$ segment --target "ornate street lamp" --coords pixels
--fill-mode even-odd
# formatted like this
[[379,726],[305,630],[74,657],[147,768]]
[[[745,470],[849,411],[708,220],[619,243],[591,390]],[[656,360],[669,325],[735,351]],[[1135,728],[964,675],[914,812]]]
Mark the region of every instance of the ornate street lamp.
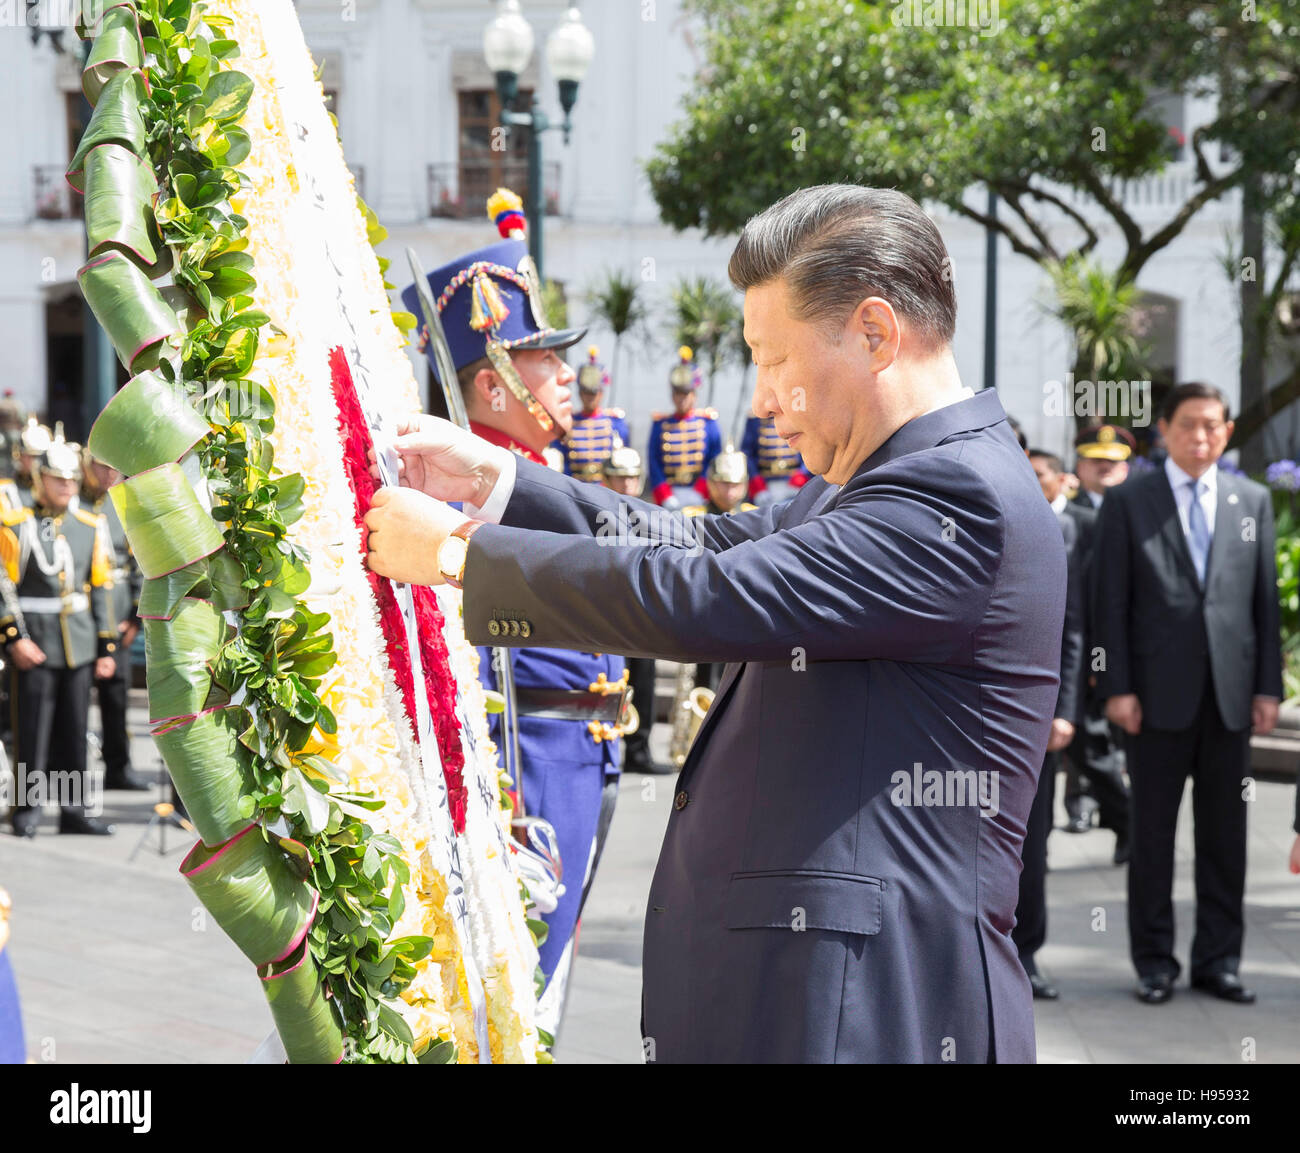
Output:
[[594,40],[575,6],[568,9],[561,23],[548,38],[546,53],[548,65],[558,82],[559,100],[565,116],[561,125],[552,124],[533,96],[529,111],[520,114],[509,110],[518,94],[518,80],[531,58],[535,40],[533,31],[520,9],[519,0],[501,0],[497,14],[484,30],[484,56],[495,77],[501,108],[501,124],[508,130],[512,126],[531,128],[528,151],[528,188],[527,205],[529,249],[540,274],[542,267],[543,200],[541,134],[553,128],[561,127],[566,145],[570,138],[572,110],[576,103],[578,88],[587,71],[594,53]]

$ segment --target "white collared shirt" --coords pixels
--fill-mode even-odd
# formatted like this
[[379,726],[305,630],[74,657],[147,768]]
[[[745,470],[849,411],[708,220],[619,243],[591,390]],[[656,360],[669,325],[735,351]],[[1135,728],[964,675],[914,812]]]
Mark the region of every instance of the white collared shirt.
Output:
[[[1165,473],[1173,493],[1183,533],[1186,538],[1189,534],[1189,515],[1192,493],[1188,486],[1193,478],[1172,462],[1172,458],[1166,457],[1164,464]],[[1217,462],[1198,478],[1202,484],[1199,498],[1211,539],[1215,530],[1215,518],[1217,503]]]
[[1063,513],[1068,502],[1066,495],[1060,492],[1057,497],[1049,503],[1051,508],[1058,516]]

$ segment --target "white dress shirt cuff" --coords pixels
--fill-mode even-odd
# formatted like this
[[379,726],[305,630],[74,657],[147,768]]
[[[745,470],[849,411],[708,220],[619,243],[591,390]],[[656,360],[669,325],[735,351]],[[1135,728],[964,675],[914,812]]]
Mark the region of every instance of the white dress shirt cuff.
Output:
[[485,523],[500,524],[513,492],[517,471],[515,454],[502,446],[494,446],[494,452],[500,456],[498,480],[481,509],[466,501],[463,506],[465,513],[469,516]]

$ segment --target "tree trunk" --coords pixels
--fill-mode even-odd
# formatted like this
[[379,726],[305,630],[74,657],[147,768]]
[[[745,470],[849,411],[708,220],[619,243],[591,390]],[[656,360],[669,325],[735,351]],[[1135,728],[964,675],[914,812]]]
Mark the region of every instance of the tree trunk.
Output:
[[[1278,413],[1300,398],[1300,368],[1296,368],[1288,378],[1273,387],[1250,406],[1244,409],[1236,420],[1233,436],[1228,448],[1240,448],[1251,440],[1262,428],[1271,416]],[[1243,460],[1242,468],[1248,470]]]
[[[1240,298],[1241,349],[1240,370],[1240,407],[1243,413],[1262,404],[1259,431],[1264,432],[1271,412],[1264,386],[1264,320],[1262,310],[1264,274],[1264,223],[1260,203],[1260,183],[1257,175],[1251,175],[1243,181],[1242,231],[1242,255],[1252,263],[1243,265]],[[1253,473],[1261,471],[1266,464],[1264,435],[1248,435],[1241,439],[1240,464],[1244,471]]]

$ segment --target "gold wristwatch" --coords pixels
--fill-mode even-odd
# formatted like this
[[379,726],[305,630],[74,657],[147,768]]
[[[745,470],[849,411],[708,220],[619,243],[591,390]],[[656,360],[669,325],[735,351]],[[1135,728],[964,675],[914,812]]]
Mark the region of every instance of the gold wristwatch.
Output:
[[439,549],[437,558],[440,574],[445,582],[452,587],[458,589],[462,588],[470,538],[484,522],[473,520],[469,520],[456,528],[444,541]]

